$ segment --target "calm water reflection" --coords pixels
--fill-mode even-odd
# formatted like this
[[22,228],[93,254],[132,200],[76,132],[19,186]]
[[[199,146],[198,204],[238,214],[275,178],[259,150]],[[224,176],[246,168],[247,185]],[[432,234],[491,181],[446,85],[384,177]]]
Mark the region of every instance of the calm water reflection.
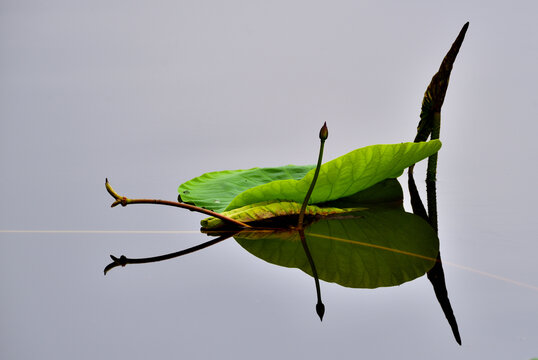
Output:
[[[1,71],[0,232],[0,359],[8,359],[334,359],[530,359],[538,357],[538,281],[536,267],[536,157],[538,153],[536,91],[537,2],[446,2],[164,2],[42,2],[6,1],[2,3]],[[314,125],[327,121],[333,130],[327,146],[327,160],[367,144],[409,141],[415,134],[422,93],[459,27],[469,19],[472,25],[454,70],[443,111],[438,178],[440,250],[450,297],[464,343],[457,346],[426,276],[394,286],[373,289],[351,288],[321,280],[321,292],[327,309],[322,323],[314,313],[314,282],[300,246],[297,255],[303,270],[263,262],[231,238],[178,260],[114,269],[103,277],[109,254],[145,257],[192,247],[211,238],[198,234],[200,216],[163,208],[108,209],[109,195],[103,191],[102,180],[107,175],[128,193],[175,200],[177,185],[205,171],[314,162]],[[317,266],[324,266],[315,244],[328,244],[327,238],[307,236]],[[244,239],[244,243],[272,262],[285,260],[255,247],[263,243]],[[417,171],[417,185],[424,194],[423,172]],[[115,233],[87,233],[83,230],[119,230]],[[5,230],[33,230],[37,233],[12,233]],[[161,234],[159,230],[177,230],[180,234]],[[430,270],[427,277],[440,279]]]
[[[304,230],[278,228],[280,224],[290,219],[271,220],[271,225],[278,227],[270,230],[264,222],[264,228],[220,232],[218,237],[187,249],[159,256],[132,259],[123,255],[119,257],[111,256],[113,262],[105,268],[105,273],[118,266],[156,262],[170,259],[189,254],[212,246],[232,237],[247,251],[259,258],[273,264],[290,268],[297,268],[314,277],[316,287],[317,301],[316,309],[321,319],[324,311],[319,280],[335,283],[348,288],[374,288],[396,286],[420,277],[428,272],[428,277],[432,283],[438,300],[449,322],[457,342],[461,343],[458,328],[448,298],[439,251],[439,241],[435,231],[421,216],[405,212],[403,208],[401,187],[398,181],[391,179],[333,204],[343,207],[361,207],[361,211],[323,218],[313,218]],[[209,235],[217,235],[213,230]]]

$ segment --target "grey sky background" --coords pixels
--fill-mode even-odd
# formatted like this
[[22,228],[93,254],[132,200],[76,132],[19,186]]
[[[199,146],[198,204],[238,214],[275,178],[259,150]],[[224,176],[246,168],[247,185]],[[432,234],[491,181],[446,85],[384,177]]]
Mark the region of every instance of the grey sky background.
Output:
[[[111,199],[104,189],[105,176],[119,192],[132,197],[176,198],[179,184],[206,171],[310,163],[316,161],[319,129],[326,120],[330,131],[325,154],[327,160],[369,144],[413,141],[424,90],[463,24],[470,20],[470,27],[455,65],[443,109],[438,177],[441,249],[449,293],[462,334],[463,347],[456,344],[426,278],[394,288],[359,291],[322,283],[327,312],[322,324],[314,314],[315,293],[312,279],[298,270],[278,268],[248,254],[232,240],[188,257],[159,264],[118,269],[103,277],[108,255],[149,256],[178,250],[206,240],[203,235],[16,234],[0,232],[0,357],[8,359],[55,358],[201,358],[366,358],[523,359],[538,357],[536,242],[535,225],[538,102],[536,96],[538,49],[537,5],[532,1],[335,1],[156,1],[2,1],[0,8],[0,230],[198,230],[201,216],[178,210],[145,206],[109,209]],[[484,274],[493,274],[532,286],[526,287]],[[478,273],[450,264],[457,264],[484,272]]]

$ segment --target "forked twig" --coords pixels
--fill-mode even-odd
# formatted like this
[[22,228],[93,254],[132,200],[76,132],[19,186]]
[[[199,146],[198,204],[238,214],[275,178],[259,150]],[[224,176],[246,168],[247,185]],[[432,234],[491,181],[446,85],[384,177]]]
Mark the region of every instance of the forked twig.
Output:
[[107,179],[106,178],[105,185],[108,192],[115,200],[111,205],[112,208],[118,205],[126,206],[130,204],[153,204],[170,206],[182,208],[215,217],[241,228],[250,228],[250,226],[242,222],[225,216],[216,212],[189,204],[172,201],[153,199],[130,199],[126,197],[120,195],[112,188]]

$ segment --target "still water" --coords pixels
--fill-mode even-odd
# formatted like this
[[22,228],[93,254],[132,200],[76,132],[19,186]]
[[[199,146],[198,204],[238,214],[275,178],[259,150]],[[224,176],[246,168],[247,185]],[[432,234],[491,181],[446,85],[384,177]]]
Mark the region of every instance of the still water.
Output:
[[[346,358],[358,353],[390,358],[401,352],[417,357],[451,358],[464,355],[469,358],[495,353],[495,358],[511,358],[518,353],[522,359],[533,355],[537,338],[535,323],[537,289],[529,272],[533,266],[509,261],[527,257],[522,246],[498,257],[498,262],[490,261],[491,249],[481,257],[456,256],[461,251],[475,251],[478,241],[451,240],[460,244],[444,246],[449,240],[441,241],[448,290],[463,340],[461,348],[455,341],[427,278],[423,276],[399,286],[373,289],[355,289],[321,281],[322,297],[327,310],[321,323],[315,313],[315,288],[313,278],[299,270],[275,266],[252,255],[244,249],[245,244],[231,239],[190,255],[154,264],[130,265],[114,269],[103,277],[103,267],[110,262],[109,254],[142,257],[177,251],[208,240],[207,236],[194,231],[138,232],[136,225],[168,211],[149,207],[132,209],[138,219],[129,232],[1,233],[2,263],[3,352],[6,358],[58,357],[63,358],[129,357],[142,359],[151,356],[184,356],[188,358],[253,358],[296,357],[305,354],[318,358],[335,355]],[[177,218],[185,224],[177,228],[197,228],[188,213]],[[500,248],[500,238],[491,233],[487,236],[491,246]],[[121,214],[114,210],[103,208],[111,218]]]
[[[171,3],[158,6],[109,2],[80,4],[53,1],[44,6],[13,1],[2,5],[0,47],[0,170],[0,359],[184,358],[189,359],[359,358],[524,359],[538,357],[538,280],[535,260],[538,249],[535,225],[536,169],[536,48],[535,2],[490,6],[454,1],[448,6],[422,1],[411,3],[286,3]],[[322,322],[316,314],[316,286],[307,270],[274,265],[279,261],[250,246],[252,240],[231,238],[192,254],[162,262],[113,268],[105,277],[102,270],[111,262],[109,255],[142,258],[179,251],[211,239],[199,232],[201,215],[177,209],[139,205],[112,209],[103,183],[107,176],[118,190],[129,196],[175,200],[179,184],[208,171],[315,163],[319,128],[326,120],[330,130],[324,157],[329,160],[366,145],[413,141],[425,88],[463,23],[472,23],[453,70],[443,112],[438,172],[439,249],[442,255],[446,287],[463,342],[458,345],[427,277],[416,273],[397,286],[372,288],[345,287],[320,270],[321,297],[326,309]],[[424,164],[415,169],[417,184],[424,197]],[[411,212],[405,177],[403,181],[404,208]]]

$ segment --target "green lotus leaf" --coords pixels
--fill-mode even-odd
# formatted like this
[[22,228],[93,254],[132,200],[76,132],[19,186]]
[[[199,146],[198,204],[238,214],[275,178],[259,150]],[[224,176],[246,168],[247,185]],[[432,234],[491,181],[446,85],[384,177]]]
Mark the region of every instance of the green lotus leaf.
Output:
[[303,166],[287,165],[289,166],[262,168],[255,168],[243,170],[235,170],[219,171],[207,173],[186,182],[180,185],[178,190],[181,197],[182,201],[212,210],[218,212],[223,212],[233,198],[242,192],[250,188],[276,180],[297,179],[301,179],[314,167],[313,165]]
[[[327,218],[313,223],[305,229],[306,240],[320,279],[353,288],[372,288],[398,285],[424,275],[435,263],[439,248],[439,243],[436,233],[428,223],[418,216],[396,209],[378,209],[374,208],[359,212],[359,217],[341,218]],[[234,236],[236,241],[250,253],[270,263],[291,268],[298,268],[312,276],[312,271],[304,250],[297,230],[258,231],[245,230]]]
[[[367,188],[387,178],[395,178],[401,175],[404,169],[437,152],[441,148],[441,143],[438,139],[427,142],[405,143],[386,145],[373,145],[358,149],[322,165],[317,182],[309,202],[311,204],[317,204],[349,196]],[[290,201],[302,203],[314,176],[314,168],[301,179],[277,180],[245,190],[234,198],[226,208],[227,211],[247,205],[267,201]]]
[[345,208],[360,207],[383,206],[391,206],[403,210],[403,191],[398,179],[386,179],[364,190],[358,192],[350,196],[317,205],[323,207],[334,207]]
[[[295,215],[299,215],[302,204],[294,202],[286,202],[274,201],[272,202],[265,202],[247,205],[243,207],[223,212],[222,215],[241,222],[246,223],[271,219],[276,219],[284,217],[292,217]],[[306,206],[305,217],[313,217],[317,218],[354,211],[366,210],[366,208],[347,208],[325,207],[320,207],[313,205]],[[212,217],[201,220],[202,229],[207,230],[211,230],[220,228],[225,226],[226,222],[218,218]]]

